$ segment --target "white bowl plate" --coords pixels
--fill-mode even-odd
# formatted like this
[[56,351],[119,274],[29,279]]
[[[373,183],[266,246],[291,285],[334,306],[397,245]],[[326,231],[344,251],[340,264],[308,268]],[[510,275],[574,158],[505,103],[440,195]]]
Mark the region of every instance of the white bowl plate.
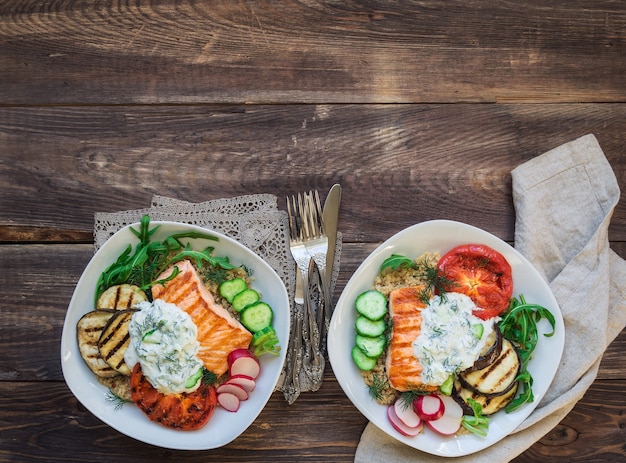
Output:
[[197,231],[217,236],[219,241],[196,239],[189,241],[194,249],[200,250],[213,245],[215,256],[228,256],[232,264],[245,266],[251,270],[254,279],[251,286],[260,292],[264,301],[270,304],[274,311],[274,325],[281,347],[280,356],[264,355],[260,357],[262,368],[254,390],[247,401],[243,401],[237,413],[228,412],[218,406],[207,424],[199,430],[189,431],[180,431],[169,429],[151,421],[135,405],[127,404],[118,410],[107,398],[107,389],[100,384],[81,358],[76,338],[76,325],[81,316],[94,309],[94,295],[97,281],[101,272],[114,262],[124,249],[130,244],[135,248],[138,241],[129,228],[139,229],[139,224],[134,224],[120,230],[109,239],[92,258],[79,280],[71,299],[64,323],[61,344],[62,369],[67,384],[74,395],[88,410],[105,423],[122,433],[140,441],[161,447],[184,450],[202,450],[220,447],[234,440],[249,427],[263,409],[273,392],[280,374],[285,357],[290,328],[289,298],[283,282],[273,269],[257,255],[237,241],[217,232],[196,226],[181,223],[153,221],[149,227],[160,226],[152,239],[159,240],[176,233]]
[[[541,400],[551,383],[559,365],[564,345],[564,327],[562,315],[556,300],[545,281],[531,264],[520,253],[505,242],[484,230],[462,223],[445,220],[436,220],[417,224],[398,233],[377,247],[358,268],[347,284],[338,301],[331,322],[328,343],[329,358],[334,372],[345,393],[365,417],[387,434],[413,448],[435,455],[446,457],[458,457],[476,452],[495,444],[514,430],[528,416]],[[539,304],[551,311],[556,320],[556,333],[551,337],[546,337],[541,334],[551,332],[550,324],[544,319],[539,324],[539,339],[533,358],[529,363],[528,369],[533,377],[534,402],[524,405],[511,414],[501,411],[491,416],[488,435],[484,438],[473,434],[445,437],[427,429],[416,437],[404,437],[391,427],[386,414],[386,406],[376,403],[371,397],[358,369],[351,358],[351,350],[354,344],[355,300],[359,294],[371,288],[383,261],[393,253],[415,258],[426,252],[438,252],[442,255],[454,247],[466,243],[484,244],[502,253],[511,265],[514,285],[513,296],[523,294],[527,302]]]

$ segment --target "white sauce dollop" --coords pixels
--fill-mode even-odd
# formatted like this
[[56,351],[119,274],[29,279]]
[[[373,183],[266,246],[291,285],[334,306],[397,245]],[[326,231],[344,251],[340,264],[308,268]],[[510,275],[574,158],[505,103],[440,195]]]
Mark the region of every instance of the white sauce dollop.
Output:
[[[142,371],[150,383],[161,393],[168,394],[194,391],[200,386],[199,371],[203,364],[197,356],[199,345],[197,338],[197,328],[189,315],[175,305],[158,299],[152,302],[142,302],[135,307],[140,310],[134,314],[129,324],[130,344],[125,354],[125,362],[132,368],[138,361],[141,365]],[[198,376],[198,380],[188,388],[186,384],[190,378]]]
[[476,307],[472,300],[462,293],[445,293],[445,297],[436,296],[432,299],[427,307],[422,310],[422,321],[420,333],[413,343],[414,356],[418,359],[423,367],[422,375],[422,382],[428,385],[441,386],[451,374],[456,374],[472,366],[478,358],[494,328],[494,323],[500,319],[496,318],[484,321],[471,313]]

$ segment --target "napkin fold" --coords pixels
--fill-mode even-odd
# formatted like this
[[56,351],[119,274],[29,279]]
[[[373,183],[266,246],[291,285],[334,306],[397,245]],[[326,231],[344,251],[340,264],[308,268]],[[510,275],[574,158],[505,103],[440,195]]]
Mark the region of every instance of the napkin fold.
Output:
[[[274,269],[285,285],[291,304],[291,317],[297,311],[302,309],[294,303],[295,287],[295,264],[289,248],[289,229],[287,213],[278,209],[276,196],[269,194],[253,194],[194,203],[158,195],[153,196],[149,207],[141,209],[120,211],[111,213],[97,212],[94,216],[94,247],[97,251],[113,234],[125,226],[139,221],[143,215],[149,214],[152,220],[181,222],[208,228],[224,234],[240,242],[261,257]],[[312,392],[320,386],[312,384],[303,370],[298,374],[301,378],[297,391],[282,389],[287,365],[296,361],[298,354],[293,352],[287,352],[283,373],[279,379],[276,389],[283,392],[288,403],[293,403],[301,392]],[[338,274],[342,244],[341,233],[338,233],[331,288],[334,289]],[[282,348],[287,349],[288,339],[281,343]]]
[[538,406],[516,430],[498,443],[478,453],[456,458],[437,457],[411,448],[392,438],[370,423],[366,426],[357,449],[355,463],[397,462],[482,462],[486,461],[507,462],[522,453],[556,426],[571,410],[595,380],[604,350],[626,326],[626,262],[610,249],[608,237],[609,222],[620,196],[617,180],[595,137],[589,134],[545,153],[519,166],[512,171],[513,197],[516,213],[515,246],[537,269],[548,283],[559,304],[565,324],[565,346],[560,366],[550,387]]

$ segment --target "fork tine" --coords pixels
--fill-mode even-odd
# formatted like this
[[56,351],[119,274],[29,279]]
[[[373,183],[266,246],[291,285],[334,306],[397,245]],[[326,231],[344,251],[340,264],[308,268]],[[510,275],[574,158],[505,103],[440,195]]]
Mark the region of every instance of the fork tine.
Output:
[[291,240],[294,240],[294,233],[295,227],[294,218],[294,214],[292,210],[291,202],[289,197],[287,195],[286,200],[287,209],[288,217],[288,221],[290,237]]
[[324,229],[323,216],[321,204],[318,191],[316,190],[313,192],[315,193],[314,198],[312,196],[312,205],[311,205],[313,212],[314,221],[316,228],[315,232],[316,236],[320,236],[320,237],[325,235]]
[[299,215],[302,222],[302,239],[306,240],[310,239],[311,235],[310,226],[310,220],[308,212],[308,194],[306,192],[298,195],[299,203]]

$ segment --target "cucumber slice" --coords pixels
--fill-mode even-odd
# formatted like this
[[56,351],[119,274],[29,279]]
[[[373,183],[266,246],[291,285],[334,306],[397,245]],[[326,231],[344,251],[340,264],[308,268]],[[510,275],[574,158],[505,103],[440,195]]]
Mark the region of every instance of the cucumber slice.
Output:
[[373,358],[377,358],[383,353],[386,346],[386,337],[382,335],[374,337],[364,336],[357,334],[355,340],[356,346],[360,348],[366,356]]
[[367,357],[360,348],[355,345],[352,350],[352,358],[357,367],[361,370],[366,371],[372,370],[375,366],[377,362],[377,358]]
[[272,326],[273,316],[273,311],[270,305],[264,302],[260,301],[253,304],[249,305],[240,312],[241,316],[241,322],[247,329],[253,333],[259,332],[268,326]]
[[386,324],[384,320],[372,320],[367,317],[361,315],[356,318],[355,325],[356,333],[362,336],[375,337],[382,335],[385,332]]
[[226,299],[230,303],[232,303],[233,298],[238,294],[247,289],[247,285],[246,281],[242,278],[233,278],[235,279],[228,280],[222,283],[219,288],[220,295]]
[[254,303],[258,302],[260,299],[259,293],[255,290],[251,288],[248,288],[235,295],[232,300],[231,304],[235,311],[240,312],[247,306]]
[[387,314],[387,299],[382,293],[373,289],[362,293],[356,298],[355,305],[356,311],[360,314],[374,321],[382,319]]

